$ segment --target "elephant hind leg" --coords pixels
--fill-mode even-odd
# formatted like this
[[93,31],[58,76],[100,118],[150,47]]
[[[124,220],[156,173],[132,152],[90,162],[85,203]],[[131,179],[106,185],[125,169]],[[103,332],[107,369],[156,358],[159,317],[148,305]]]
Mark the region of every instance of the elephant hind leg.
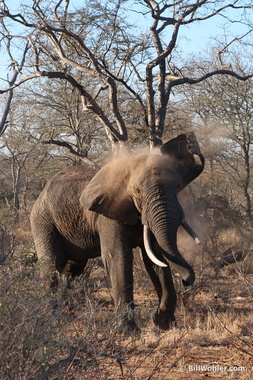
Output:
[[62,251],[60,247],[56,247],[55,243],[52,248],[47,250],[45,254],[40,257],[39,260],[40,270],[41,276],[45,282],[47,287],[51,288],[52,291],[55,292],[57,291],[59,283],[59,277],[63,272],[67,264],[68,260],[66,256],[64,251]]
[[84,271],[85,268],[88,261],[88,259],[85,260],[81,263],[83,264],[68,264],[67,267],[67,273],[68,279],[67,284],[68,288],[71,288],[71,284],[74,278],[79,277],[81,276]]
[[72,278],[79,277],[84,271],[86,265],[88,261],[88,259],[86,259],[86,260],[81,263],[83,264],[72,264],[69,269],[69,272],[72,277]]
[[55,292],[58,286],[58,273],[62,273],[68,261],[67,257],[67,253],[64,248],[59,232],[50,224],[44,224],[39,220],[32,220],[31,226],[35,244],[35,248],[38,258],[39,265],[40,269],[40,273],[47,287],[49,287]]

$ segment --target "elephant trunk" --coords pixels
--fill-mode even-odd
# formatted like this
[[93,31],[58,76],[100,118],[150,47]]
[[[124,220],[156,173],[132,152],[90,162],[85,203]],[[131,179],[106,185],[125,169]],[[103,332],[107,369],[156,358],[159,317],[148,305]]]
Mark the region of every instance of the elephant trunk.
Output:
[[147,228],[151,231],[161,249],[163,260],[167,263],[171,262],[175,264],[179,273],[183,280],[185,285],[192,285],[195,279],[195,275],[192,268],[182,256],[178,250],[177,245],[177,232],[178,228],[181,223],[182,216],[180,212],[181,209],[178,202],[176,194],[172,194],[168,190],[157,188],[156,186],[148,191],[144,208],[142,214],[142,221],[144,225],[144,231],[147,236]]

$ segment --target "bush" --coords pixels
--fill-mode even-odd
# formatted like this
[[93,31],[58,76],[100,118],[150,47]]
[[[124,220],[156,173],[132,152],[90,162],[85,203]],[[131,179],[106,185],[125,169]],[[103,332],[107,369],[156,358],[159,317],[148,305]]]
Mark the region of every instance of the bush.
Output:
[[[57,294],[53,294],[44,288],[36,263],[32,260],[13,258],[7,265],[1,266],[0,321],[0,380],[52,380],[56,379],[77,380],[96,378],[103,380],[115,379],[154,380],[173,378],[178,380],[188,373],[182,373],[182,368],[192,365],[204,363],[226,365],[237,364],[246,368],[241,379],[250,378],[252,351],[252,280],[235,264],[237,271],[225,277],[217,276],[207,268],[197,279],[196,284],[178,299],[176,315],[179,326],[167,331],[161,331],[152,325],[151,318],[157,305],[157,297],[143,268],[143,264],[136,251],[134,271],[135,281],[136,321],[142,330],[140,334],[125,336],[119,328],[120,317],[115,316],[108,281],[103,269],[99,265],[93,266],[89,282],[85,282],[85,276],[74,281],[72,289],[67,289],[63,280]],[[192,378],[197,379],[200,374],[196,372]]]
[[72,290],[67,290],[63,285],[57,295],[53,295],[44,289],[37,268],[24,266],[18,263],[2,267],[1,302],[1,331],[0,335],[1,349],[1,358],[0,362],[2,379],[53,379],[76,378],[77,374],[85,371],[88,379],[94,371],[99,369],[101,358],[110,358],[120,364],[117,352],[115,335],[117,331],[117,319],[112,317],[113,313],[108,309],[107,313],[91,294],[88,287],[84,296],[83,285],[77,282]]

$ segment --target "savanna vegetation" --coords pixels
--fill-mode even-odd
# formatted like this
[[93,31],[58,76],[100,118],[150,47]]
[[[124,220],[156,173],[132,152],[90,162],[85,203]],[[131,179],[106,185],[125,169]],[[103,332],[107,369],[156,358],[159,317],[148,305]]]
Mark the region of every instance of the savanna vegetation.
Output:
[[[1,294],[0,303],[0,379],[160,379],[189,379],[212,378],[251,379],[253,372],[253,255],[252,251],[253,237],[253,188],[252,63],[252,1],[113,1],[90,1],[80,5],[68,0],[16,2],[0,1],[1,33],[1,52],[10,65],[6,78],[2,73],[1,92],[0,245]],[[180,249],[196,271],[196,283],[185,292],[175,278],[178,290],[177,325],[169,331],[160,331],[152,325],[151,316],[156,306],[155,294],[137,249],[135,253],[134,272],[137,322],[142,331],[139,335],[125,336],[119,331],[106,274],[99,260],[90,263],[85,273],[68,289],[63,279],[60,291],[53,295],[42,286],[30,229],[29,218],[31,207],[48,179],[62,167],[79,164],[100,167],[119,151],[158,146],[162,142],[190,130],[195,132],[206,160],[205,172],[179,195],[189,221],[200,237],[203,244],[196,246],[181,228],[178,233]],[[222,27],[203,51],[195,53],[193,40],[186,35],[197,23],[200,34],[217,16]],[[227,266],[223,259],[234,258],[233,263]],[[59,307],[52,308],[56,297]],[[241,29],[232,30],[238,23]],[[186,45],[193,47],[186,52]]]

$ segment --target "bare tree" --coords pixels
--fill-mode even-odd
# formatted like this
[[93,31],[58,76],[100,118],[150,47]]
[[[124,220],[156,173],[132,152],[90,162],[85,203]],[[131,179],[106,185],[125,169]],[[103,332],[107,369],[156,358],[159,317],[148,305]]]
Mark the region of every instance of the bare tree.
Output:
[[[227,42],[219,52],[220,62],[218,66],[200,76],[192,77],[186,67],[178,68],[173,61],[179,42],[179,30],[196,22],[201,22],[219,15],[233,22],[241,22],[248,23],[248,32],[236,39],[237,42],[250,36],[252,27],[246,18],[247,12],[252,12],[251,1],[236,0],[230,1],[190,0],[164,1],[144,0],[131,4],[132,11],[136,11],[143,20],[149,19],[151,24],[148,34],[141,27],[138,32],[131,24],[131,18],[128,19],[130,2],[123,0],[101,1],[93,0],[85,3],[84,7],[74,10],[69,0],[48,1],[34,0],[31,9],[27,6],[16,14],[10,11],[5,0],[0,4],[0,14],[2,21],[2,41],[9,41],[11,50],[11,43],[21,38],[29,54],[23,54],[25,62],[18,64],[19,80],[9,84],[1,93],[9,92],[23,83],[35,78],[61,79],[71,84],[81,95],[83,111],[94,113],[104,127],[111,144],[123,145],[128,139],[128,131],[122,107],[121,90],[127,91],[128,95],[137,102],[142,110],[151,146],[159,145],[164,131],[164,123],[171,93],[177,86],[199,83],[215,75],[229,75],[243,81],[253,76],[252,72],[242,75],[224,64],[224,57],[233,40]],[[14,35],[15,24],[22,28],[22,35]],[[83,80],[79,82],[77,73],[82,73]],[[92,87],[85,86],[87,80]]]
[[[0,141],[1,145],[1,156],[2,166],[0,170],[0,180],[6,185],[1,195],[1,199],[8,207],[13,218],[15,226],[18,224],[21,211],[28,216],[30,211],[29,204],[29,190],[35,183],[35,188],[40,182],[40,177],[45,177],[46,172],[42,170],[48,154],[41,144],[35,143],[30,137],[33,122],[27,114],[25,105],[19,104],[15,106],[15,116],[11,111],[9,114],[10,122],[13,127],[6,131],[6,133],[2,136]],[[42,189],[32,188],[35,193],[39,192]]]
[[[225,77],[213,77],[206,81],[205,85],[201,84],[184,91],[184,108],[191,108],[199,118],[199,123],[205,130],[206,136],[209,132],[208,140],[212,141],[212,157],[209,157],[209,161],[218,168],[216,175],[216,182],[219,176],[221,184],[220,193],[216,193],[216,199],[223,194],[227,194],[226,200],[227,204],[232,203],[232,208],[239,211],[241,216],[245,216],[251,227],[253,226],[252,203],[252,168],[253,130],[252,122],[253,114],[252,100],[253,88],[252,80],[247,81],[245,84],[236,78],[231,78],[228,82]],[[247,70],[244,59],[240,56],[239,52],[235,52],[231,58],[231,65],[242,75]],[[225,213],[227,208],[221,205],[222,212]],[[209,65],[209,71],[213,66],[213,62]],[[237,223],[242,221],[237,217]]]
[[103,128],[93,113],[83,111],[81,99],[78,91],[67,82],[56,80],[52,82],[50,79],[45,82],[32,88],[22,87],[22,92],[19,91],[18,97],[24,97],[31,110],[37,120],[32,129],[31,134],[34,141],[38,141],[48,145],[52,144],[56,147],[64,148],[60,150],[72,153],[65,158],[77,162],[81,160],[92,166],[95,165],[94,160],[98,159],[98,154],[104,150],[108,150],[109,145]]
[[[12,75],[10,80],[8,79],[9,90],[8,92],[6,101],[2,116],[0,120],[0,136],[3,134],[8,125],[8,121],[7,119],[10,111],[13,95],[15,84],[17,80],[19,74],[22,70],[26,57],[29,47],[28,42],[26,45],[23,51],[23,56],[22,56],[20,64],[17,63],[14,59],[11,52],[11,43],[10,45],[11,39],[7,37],[6,44],[6,50],[10,60],[10,66],[12,71]],[[7,29],[6,29],[4,24],[3,23],[3,28],[7,33]]]

